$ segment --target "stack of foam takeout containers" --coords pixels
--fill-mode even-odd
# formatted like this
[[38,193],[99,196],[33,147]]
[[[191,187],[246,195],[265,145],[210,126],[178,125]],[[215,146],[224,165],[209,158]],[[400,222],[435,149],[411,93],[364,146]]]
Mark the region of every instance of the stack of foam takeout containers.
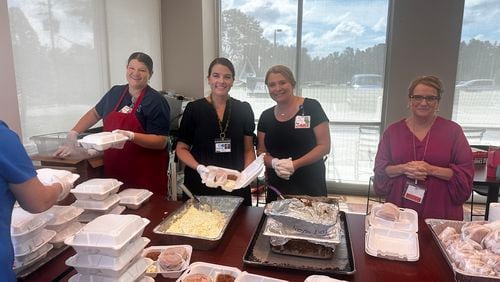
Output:
[[152,192],[146,189],[128,188],[117,194],[120,198],[120,205],[122,205],[128,208],[133,209],[137,209],[152,196]]
[[145,246],[151,241],[145,237],[141,237],[145,227],[150,221],[137,215],[123,215],[107,214],[98,217],[90,222],[74,235],[66,239],[64,242],[74,248],[77,253],[66,260],[66,265],[74,267],[78,273],[69,279],[69,281],[136,281],[144,276],[146,269],[153,262],[149,259],[145,258],[141,255]]
[[52,218],[52,216],[48,214],[32,214],[24,210],[20,207],[15,207],[12,212],[11,233],[11,238],[14,249],[15,258],[13,268],[16,273],[18,273],[32,265],[36,262],[44,258],[51,249],[53,249],[53,245],[49,243],[56,235],[56,232],[45,228],[47,224]]
[[117,194],[118,189],[124,183],[112,178],[93,178],[95,179],[90,179],[78,185],[73,189],[71,191],[77,199],[72,205],[72,206],[84,209],[84,212],[79,216],[78,221],[83,222],[88,222],[99,216],[106,214],[120,214],[126,208],[123,206],[119,206],[120,198]]
[[406,208],[399,208],[399,217],[395,220],[390,220],[377,216],[378,212],[385,205],[378,205],[373,207],[371,213],[366,216],[365,229],[366,229],[365,240],[365,250],[367,254],[374,256],[393,260],[408,261],[416,261],[419,259],[418,226],[418,215],[416,211]]
[[70,236],[74,235],[78,231],[85,225],[77,221],[78,217],[82,214],[84,210],[80,208],[72,206],[62,206],[56,205],[43,213],[48,214],[53,218],[46,224],[46,229],[51,230],[56,232],[56,235],[49,241],[53,246],[56,249],[64,246],[64,240]]

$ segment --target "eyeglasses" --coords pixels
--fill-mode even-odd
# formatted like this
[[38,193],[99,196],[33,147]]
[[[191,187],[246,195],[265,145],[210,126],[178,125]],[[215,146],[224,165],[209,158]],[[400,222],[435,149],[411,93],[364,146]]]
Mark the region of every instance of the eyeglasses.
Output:
[[440,100],[440,97],[438,96],[429,96],[415,95],[411,95],[410,98],[414,101],[419,103],[423,101],[424,100],[426,100],[427,103],[433,103]]

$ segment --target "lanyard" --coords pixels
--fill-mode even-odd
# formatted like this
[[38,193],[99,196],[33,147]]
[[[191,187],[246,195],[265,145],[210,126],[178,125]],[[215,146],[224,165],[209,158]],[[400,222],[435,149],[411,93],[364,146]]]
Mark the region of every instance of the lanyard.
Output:
[[[211,102],[218,122],[220,133],[220,139],[224,140],[225,139],[227,130],[230,122],[231,112],[231,99],[230,96],[226,102],[226,107],[228,111],[228,114],[226,123],[224,129],[222,127],[222,121],[223,120],[219,119],[212,94],[210,94]],[[224,114],[223,117],[224,119]]]

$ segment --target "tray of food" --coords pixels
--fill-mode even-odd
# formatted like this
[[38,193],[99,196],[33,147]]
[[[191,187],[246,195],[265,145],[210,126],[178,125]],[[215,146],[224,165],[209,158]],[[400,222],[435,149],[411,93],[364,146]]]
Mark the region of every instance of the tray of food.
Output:
[[289,198],[272,202],[266,205],[264,212],[266,215],[279,222],[280,222],[299,233],[310,235],[322,236],[328,234],[332,227],[336,226],[339,210],[338,203],[335,199],[316,197],[306,197],[302,196],[300,197]]
[[500,221],[489,222],[481,221],[468,222],[438,219],[426,219],[425,221],[448,264],[454,273],[456,281],[500,281]]
[[295,242],[293,239],[287,242],[290,246],[285,245],[278,249],[270,243],[272,237],[264,235],[264,231],[268,217],[264,214],[248,246],[242,261],[248,265],[260,267],[266,267],[301,270],[316,273],[351,275],[356,271],[354,258],[350,239],[348,226],[344,212],[338,211],[338,220],[342,227],[340,242],[332,249],[333,253],[328,253],[323,249],[317,249],[319,245],[312,243],[308,244],[302,240]]
[[[201,203],[197,205],[193,200],[189,200],[179,208],[170,214],[160,224],[154,228],[153,232],[157,234],[166,235],[164,238],[167,244],[184,244],[191,245],[194,249],[207,250],[215,248],[220,242],[232,218],[243,201],[243,198],[234,196],[197,196]],[[208,209],[200,207],[210,207]]]

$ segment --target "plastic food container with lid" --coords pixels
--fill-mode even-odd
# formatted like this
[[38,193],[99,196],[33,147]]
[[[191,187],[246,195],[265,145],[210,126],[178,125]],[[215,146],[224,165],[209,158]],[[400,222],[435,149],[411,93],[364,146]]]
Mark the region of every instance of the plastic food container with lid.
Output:
[[146,189],[127,188],[119,193],[118,194],[119,198],[120,196],[120,204],[132,209],[137,209],[154,194],[152,192]]
[[118,149],[122,149],[124,145],[128,139],[127,137],[121,134],[112,132],[98,132],[100,133],[90,134],[77,141],[86,149],[94,149],[99,151],[103,151],[108,149],[112,147]]
[[[146,270],[146,275],[153,277],[155,277],[159,274],[166,278],[178,278],[182,273],[187,268],[190,263],[192,251],[192,246],[188,245],[171,245],[167,246],[151,246],[143,250],[142,256],[149,258],[153,260],[152,265]],[[170,271],[162,269],[162,268],[157,261],[157,258],[149,257],[150,254],[155,253],[159,255],[161,252],[173,248],[184,248],[186,252],[186,257],[183,264],[180,269]]]
[[90,222],[74,235],[65,240],[65,244],[72,246],[78,252],[93,254],[100,254],[104,255],[117,256],[121,254],[121,250],[132,240],[141,236],[145,227],[150,221],[137,215],[121,215],[107,214],[98,217]]
[[118,195],[114,194],[103,200],[77,200],[73,203],[71,205],[76,207],[85,209],[86,211],[91,210],[96,211],[100,211],[104,213],[110,211],[119,204],[120,199]]
[[146,269],[151,262],[149,259],[143,258],[139,256],[139,258],[133,261],[133,263],[128,267],[127,267],[123,274],[118,277],[109,277],[98,275],[87,275],[79,273],[70,277],[68,281],[73,282],[123,282],[136,281],[142,277]]
[[211,281],[217,281],[217,275],[230,275],[235,279],[242,273],[238,268],[221,265],[214,264],[202,262],[193,262],[188,268],[176,281],[179,282],[192,282],[200,280],[195,280],[189,277],[196,276],[199,274],[203,275],[206,277],[210,277]]
[[72,206],[63,206],[55,205],[48,210],[43,213],[51,214],[53,218],[47,223],[46,228],[58,232],[64,229],[72,223],[76,221],[77,217],[84,211],[84,209]]
[[12,212],[11,229],[11,238],[14,245],[31,239],[39,234],[46,225],[48,221],[52,220],[52,215],[48,214],[33,214],[26,211],[20,207],[15,207]]
[[112,194],[116,193],[120,186],[124,183],[112,178],[93,178],[81,183],[74,188],[69,191],[74,194],[77,200],[103,200],[107,198]]
[[97,275],[109,277],[120,277],[126,270],[128,265],[131,265],[142,252],[144,248],[150,241],[148,238],[141,237],[128,244],[121,255],[116,257],[114,256],[109,256],[98,254],[92,254],[78,253],[66,260],[66,265],[73,267],[77,270],[78,273],[89,275]]
[[36,251],[56,236],[56,232],[51,230],[43,229],[37,235],[30,239],[22,242],[18,244],[14,244],[14,253],[16,257],[24,256]]
[[414,210],[405,208],[400,208],[400,216],[398,221],[390,221],[374,216],[375,212],[382,205],[377,205],[372,210],[371,214],[366,216],[365,225],[366,232],[365,237],[365,250],[367,254],[374,256],[392,260],[409,261],[416,261],[419,259],[418,224],[418,215]]

